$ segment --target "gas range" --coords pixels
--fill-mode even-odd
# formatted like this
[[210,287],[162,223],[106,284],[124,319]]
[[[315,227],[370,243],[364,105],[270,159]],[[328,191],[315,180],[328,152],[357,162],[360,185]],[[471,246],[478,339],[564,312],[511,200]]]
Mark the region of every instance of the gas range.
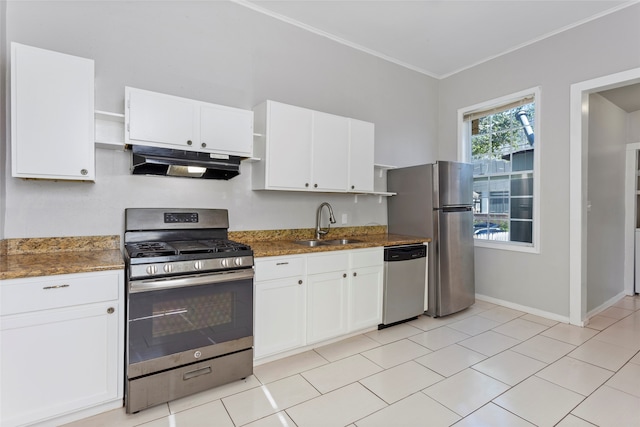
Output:
[[138,279],[159,277],[173,275],[243,268],[253,267],[253,252],[249,246],[227,239],[228,220],[226,211],[214,209],[126,209],[125,245],[126,261],[129,279]]
[[228,239],[228,212],[222,209],[146,209],[134,208],[125,210],[125,249],[127,309],[125,400],[127,414],[247,377],[253,373],[253,252],[249,246]]

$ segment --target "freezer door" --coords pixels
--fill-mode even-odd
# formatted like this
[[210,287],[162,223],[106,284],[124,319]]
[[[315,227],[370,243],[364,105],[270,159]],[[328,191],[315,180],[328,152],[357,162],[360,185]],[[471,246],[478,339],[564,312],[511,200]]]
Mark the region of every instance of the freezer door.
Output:
[[471,206],[473,202],[473,166],[467,163],[444,161],[438,161],[436,165],[434,188],[435,197],[434,198],[434,204],[436,208],[448,206],[459,206],[464,205]]
[[471,208],[438,211],[438,235],[435,260],[436,264],[435,283],[431,284],[435,286],[435,310],[432,310],[430,301],[430,312],[435,311],[435,316],[442,316],[457,312],[472,305],[475,301],[474,262],[473,221],[473,213]]
[[387,190],[397,194],[387,199],[388,221],[388,232],[394,234],[401,234],[433,238],[432,219],[433,209],[432,198],[433,176],[433,165],[429,164],[389,170],[387,174]]

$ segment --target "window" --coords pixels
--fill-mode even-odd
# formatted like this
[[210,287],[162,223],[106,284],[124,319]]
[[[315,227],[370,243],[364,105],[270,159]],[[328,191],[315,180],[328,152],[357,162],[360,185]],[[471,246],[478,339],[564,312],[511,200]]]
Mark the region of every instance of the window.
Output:
[[533,89],[528,91],[460,110],[463,160],[474,164],[474,235],[477,245],[481,246],[530,251],[535,251],[539,234],[537,198],[539,170],[538,108],[539,96],[538,89]]

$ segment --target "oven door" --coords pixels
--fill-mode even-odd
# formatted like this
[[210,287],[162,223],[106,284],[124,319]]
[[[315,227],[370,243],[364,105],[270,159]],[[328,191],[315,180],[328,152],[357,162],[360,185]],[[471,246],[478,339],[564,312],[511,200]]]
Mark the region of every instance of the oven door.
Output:
[[130,281],[128,288],[127,355],[127,378],[132,378],[250,348],[253,344],[253,268],[170,278]]

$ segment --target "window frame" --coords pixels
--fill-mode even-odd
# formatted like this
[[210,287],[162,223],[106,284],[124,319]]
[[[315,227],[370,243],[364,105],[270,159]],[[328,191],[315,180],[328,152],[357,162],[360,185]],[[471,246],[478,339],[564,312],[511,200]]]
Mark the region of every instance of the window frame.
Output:
[[540,252],[540,237],[541,221],[540,208],[541,202],[540,179],[541,169],[540,165],[541,151],[541,90],[539,86],[513,93],[459,109],[457,113],[458,133],[458,160],[464,162],[471,162],[471,121],[464,122],[464,118],[467,114],[494,108],[511,103],[527,96],[534,96],[535,120],[533,124],[535,139],[533,162],[533,184],[532,243],[508,242],[473,238],[475,247],[539,254]]

